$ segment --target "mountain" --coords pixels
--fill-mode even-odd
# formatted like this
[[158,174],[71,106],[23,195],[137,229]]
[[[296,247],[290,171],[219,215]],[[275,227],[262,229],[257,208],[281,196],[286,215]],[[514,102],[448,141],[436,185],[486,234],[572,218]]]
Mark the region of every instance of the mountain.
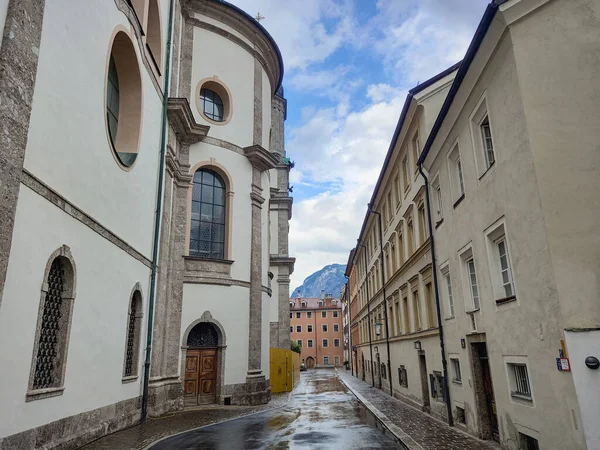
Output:
[[344,264],[330,264],[318,271],[313,273],[304,280],[303,284],[295,289],[291,296],[293,298],[298,297],[298,293],[301,292],[302,297],[309,298],[315,298],[320,297],[322,289],[327,294],[332,294],[333,298],[338,298],[341,287],[345,284],[346,280],[344,275],[346,267]]

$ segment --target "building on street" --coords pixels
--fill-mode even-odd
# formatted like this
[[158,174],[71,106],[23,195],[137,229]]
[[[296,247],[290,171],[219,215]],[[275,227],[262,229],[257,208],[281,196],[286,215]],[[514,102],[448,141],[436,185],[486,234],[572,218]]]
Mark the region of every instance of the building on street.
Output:
[[286,105],[282,86],[283,66],[278,46],[257,20],[223,0],[120,0],[91,3],[84,8],[75,0],[0,0],[0,14],[4,31],[0,49],[0,148],[0,343],[0,447],[24,449],[47,447],[73,448],[139,421],[146,414],[157,416],[197,404],[258,404],[270,401],[269,347],[289,348],[289,277],[295,261],[288,254],[288,227],[292,202],[288,189],[289,160],[285,157],[284,132]]
[[[482,439],[495,440],[508,449],[566,448],[573,449],[600,449],[598,425],[600,336],[600,310],[595,289],[598,272],[598,232],[593,226],[600,210],[600,197],[595,193],[600,173],[599,149],[600,131],[595,122],[600,113],[600,88],[594,77],[600,69],[597,45],[600,40],[600,8],[597,2],[557,0],[495,1],[488,6],[462,63],[411,90],[365,217],[350,271],[357,273],[359,308],[350,321],[360,329],[357,353],[359,376],[387,391],[391,380],[394,395],[450,420],[457,427]],[[386,306],[389,335],[385,338]],[[378,229],[378,217],[382,217],[382,236]],[[389,341],[390,357],[385,353]]]
[[302,347],[301,359],[307,368],[315,368],[341,366],[343,362],[343,349],[342,312],[341,301],[323,292],[320,298],[305,298],[301,297],[289,299],[290,317],[290,339],[298,343]]

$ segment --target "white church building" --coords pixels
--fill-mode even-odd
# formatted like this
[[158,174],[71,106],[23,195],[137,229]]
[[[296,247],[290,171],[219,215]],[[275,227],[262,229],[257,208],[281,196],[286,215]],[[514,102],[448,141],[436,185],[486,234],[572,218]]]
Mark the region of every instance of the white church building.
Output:
[[288,255],[288,233],[292,204],[288,188],[290,164],[284,149],[285,100],[282,87],[283,63],[277,44],[259,22],[235,6],[221,0],[108,0],[82,3],[77,0],[0,0],[0,212],[0,449],[73,448],[138,422],[145,416],[157,416],[202,404],[245,405],[264,404],[270,400],[269,347],[289,348],[289,279],[295,260]]

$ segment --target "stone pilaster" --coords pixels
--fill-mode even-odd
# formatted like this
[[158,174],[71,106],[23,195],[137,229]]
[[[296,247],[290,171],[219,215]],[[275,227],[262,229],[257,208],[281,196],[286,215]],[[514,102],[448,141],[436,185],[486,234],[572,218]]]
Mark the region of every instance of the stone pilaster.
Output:
[[261,177],[261,172],[255,167],[252,168],[252,190],[250,195],[252,212],[251,213],[251,241],[250,274],[249,325],[248,375],[258,375],[262,373],[261,366],[262,317],[262,206],[265,200],[262,196]]
[[29,127],[40,47],[45,0],[11,0],[8,4],[7,12],[0,50],[0,121],[2,125],[0,134],[0,307],[2,302],[2,298],[12,240],[13,230]]
[[254,108],[253,131],[253,145],[263,145],[262,139],[263,129],[263,100],[262,102],[263,90],[262,75],[263,71],[262,66],[259,60],[255,58],[254,63]]

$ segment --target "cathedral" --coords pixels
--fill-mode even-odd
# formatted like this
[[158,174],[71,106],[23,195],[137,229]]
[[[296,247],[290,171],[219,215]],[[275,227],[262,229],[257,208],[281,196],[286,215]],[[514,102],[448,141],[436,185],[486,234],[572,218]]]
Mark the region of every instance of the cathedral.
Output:
[[0,343],[0,449],[73,448],[146,419],[204,404],[255,405],[270,401],[269,348],[289,348],[289,283],[295,260],[288,254],[288,233],[292,210],[289,183],[290,162],[283,146],[286,105],[282,83],[284,69],[279,47],[258,20],[231,4],[220,0],[110,0],[81,3],[77,0],[0,0],[0,26],[3,32],[0,50]]

